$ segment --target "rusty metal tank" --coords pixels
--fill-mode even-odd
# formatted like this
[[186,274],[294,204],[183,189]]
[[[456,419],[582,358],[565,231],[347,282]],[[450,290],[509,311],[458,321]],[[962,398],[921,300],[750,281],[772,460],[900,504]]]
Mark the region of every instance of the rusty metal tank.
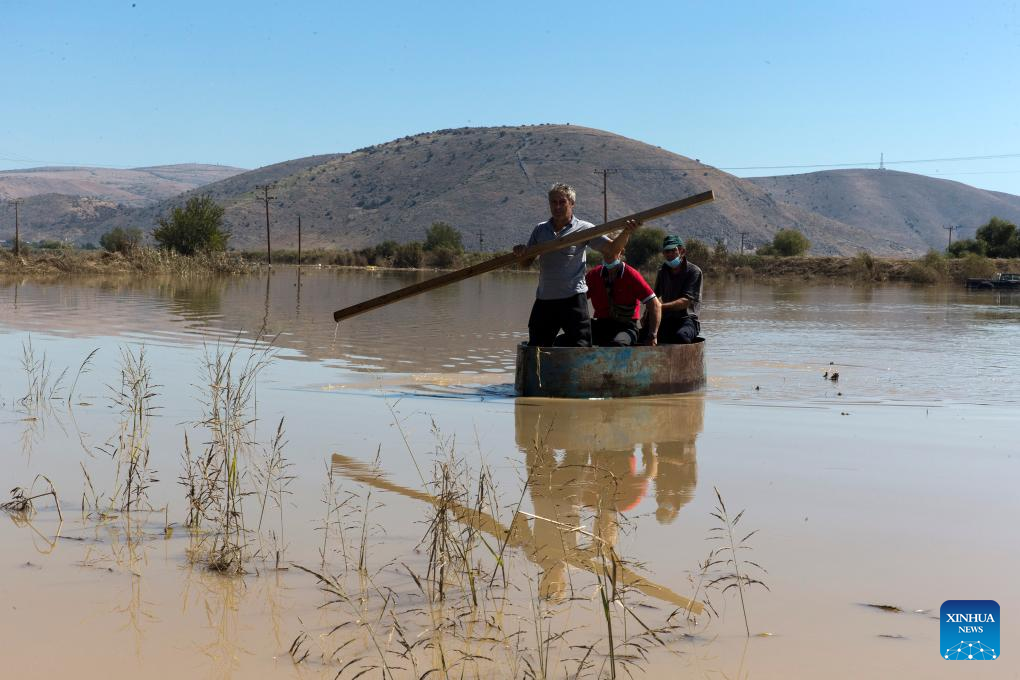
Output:
[[612,398],[645,396],[691,392],[704,388],[706,378],[703,337],[686,345],[674,345],[619,347],[532,347],[523,342],[518,346],[515,383],[516,392],[519,396],[566,398]]

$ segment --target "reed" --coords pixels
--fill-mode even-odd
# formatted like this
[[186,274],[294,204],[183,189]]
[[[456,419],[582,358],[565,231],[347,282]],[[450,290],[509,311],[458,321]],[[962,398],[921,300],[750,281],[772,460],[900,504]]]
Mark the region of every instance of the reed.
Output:
[[[53,500],[60,520],[63,520],[57,493],[51,480],[42,474],[36,476],[28,489],[21,487],[14,487],[10,492],[11,496],[10,500],[0,504],[0,510],[16,515],[26,517],[35,513],[34,501],[40,498],[50,496]],[[41,480],[46,483],[48,490],[40,493],[35,493],[35,486]]]
[[[294,477],[287,472],[291,465],[283,455],[283,451],[287,443],[284,439],[284,418],[280,418],[275,434],[267,447],[263,447],[263,457],[255,463],[254,478],[259,506],[259,517],[256,531],[261,541],[267,506],[272,503],[277,513],[278,522],[276,527],[270,531],[270,538],[274,546],[272,551],[277,569],[285,554],[286,546],[284,540],[284,498],[291,493],[288,488]],[[264,546],[261,551],[265,557]]]
[[60,389],[67,370],[63,370],[54,377],[53,368],[44,351],[41,356],[37,356],[30,336],[22,345],[22,353],[21,364],[28,380],[26,394],[19,399],[20,406],[30,410],[39,408],[51,401],[59,398]]
[[731,516],[718,489],[713,487],[717,500],[716,509],[710,514],[720,523],[710,529],[710,540],[719,540],[722,544],[715,553],[720,558],[713,563],[724,565],[726,571],[712,579],[708,584],[709,587],[721,588],[723,594],[733,588],[738,590],[746,635],[750,637],[745,591],[752,586],[760,586],[770,591],[766,583],[760,578],[750,575],[755,572],[765,575],[766,570],[758,563],[742,557],[745,551],[753,550],[747,541],[759,531],[755,529],[738,539],[735,531],[744,514],[744,510],[739,511],[735,516]]
[[68,391],[66,399],[69,409],[74,396],[78,382],[82,375],[90,371],[92,361],[100,349],[95,347],[85,358],[79,366],[75,376]]
[[153,384],[145,348],[139,348],[137,355],[131,348],[126,347],[121,349],[120,368],[120,385],[113,389],[112,402],[119,409],[122,417],[116,437],[99,448],[109,454],[117,463],[115,487],[110,499],[114,503],[120,502],[120,510],[127,513],[148,507],[147,491],[150,485],[157,481],[154,471],[149,468],[150,450],[149,444],[150,420],[157,407],[153,405],[159,385]]
[[[252,450],[254,446],[255,398],[258,375],[269,365],[273,355],[271,343],[259,348],[256,340],[245,354],[238,338],[229,346],[206,347],[203,364],[203,419],[197,424],[208,432],[210,438],[203,451],[193,455],[185,439],[184,472],[180,482],[187,488],[188,526],[195,528],[203,521],[208,521],[211,532],[203,558],[209,568],[222,573],[239,574],[244,572],[249,534],[244,517],[244,498],[254,492],[246,487]],[[285,492],[286,463],[282,456],[283,434],[282,420],[276,438],[269,448],[268,460],[271,474],[266,480],[267,498],[278,493],[282,512],[282,496]]]

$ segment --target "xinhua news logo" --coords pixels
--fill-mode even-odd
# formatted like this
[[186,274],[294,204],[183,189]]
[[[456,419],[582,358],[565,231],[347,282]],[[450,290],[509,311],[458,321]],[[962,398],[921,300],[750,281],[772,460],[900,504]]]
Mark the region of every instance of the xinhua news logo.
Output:
[[940,626],[941,656],[947,660],[996,660],[1000,654],[1000,607],[994,600],[950,600],[943,603],[940,610]]

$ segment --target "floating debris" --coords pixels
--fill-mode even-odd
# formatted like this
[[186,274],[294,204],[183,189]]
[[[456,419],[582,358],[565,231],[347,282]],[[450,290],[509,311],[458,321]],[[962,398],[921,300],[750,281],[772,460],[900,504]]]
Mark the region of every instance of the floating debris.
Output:
[[905,611],[898,606],[885,604],[862,603],[862,606],[878,609],[886,612],[893,613],[902,613]]

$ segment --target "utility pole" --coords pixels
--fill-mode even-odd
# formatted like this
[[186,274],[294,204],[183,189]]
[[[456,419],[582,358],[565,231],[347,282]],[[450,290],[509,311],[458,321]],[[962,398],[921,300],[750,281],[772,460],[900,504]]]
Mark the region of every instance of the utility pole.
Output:
[[479,252],[484,252],[483,244],[484,244],[483,232],[480,230],[478,230],[477,234],[479,245]]
[[257,185],[255,190],[263,192],[263,197],[260,199],[264,201],[265,206],[266,226],[267,248],[267,262],[270,267],[272,263],[271,252],[270,218],[269,215],[269,201],[277,198],[269,195],[271,185],[266,185]]
[[17,257],[20,256],[20,232],[19,209],[20,204],[24,201],[20,198],[16,198],[11,201],[15,208],[15,221],[16,225],[13,254]]
[[302,260],[302,250],[301,217],[302,216],[298,215],[297,228],[298,246],[297,263],[300,267]]
[[959,228],[955,225],[951,225],[942,227],[948,231],[948,239],[947,252],[952,242],[952,236],[953,230]]
[[608,174],[614,174],[620,171],[618,169],[608,168],[603,169],[596,169],[593,174],[601,174],[603,178],[604,215],[603,223],[608,222],[608,205],[607,182],[607,178]]
[[742,256],[744,253],[744,244],[745,236],[750,232],[743,231],[739,232],[740,236],[740,255]]

